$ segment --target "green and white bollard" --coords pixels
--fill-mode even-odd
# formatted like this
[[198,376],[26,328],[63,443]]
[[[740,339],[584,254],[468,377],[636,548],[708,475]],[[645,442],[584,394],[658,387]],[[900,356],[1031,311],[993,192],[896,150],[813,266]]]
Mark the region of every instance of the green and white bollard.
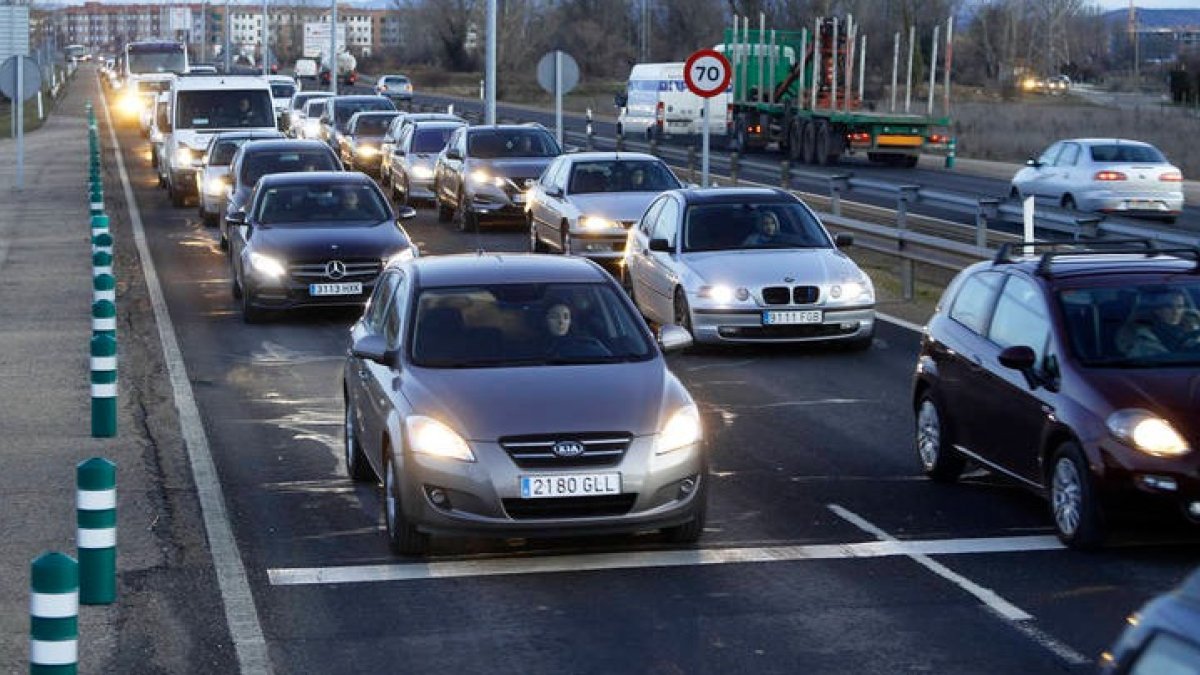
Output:
[[106,300],[115,304],[115,278],[111,275],[98,275],[93,277],[93,302]]
[[93,184],[89,191],[90,195],[89,202],[90,215],[102,215],[104,211],[104,197],[102,187]]
[[38,556],[31,564],[31,588],[30,611],[31,616],[30,675],[64,675],[77,673],[78,638],[79,571],[77,562],[69,556],[55,551]]
[[90,216],[91,234],[93,238],[98,235],[104,233],[109,233],[109,226],[110,222],[108,216],[103,214]]
[[117,431],[117,344],[115,338],[107,335],[99,335],[91,338],[91,422],[92,438],[110,438],[115,436]]
[[945,168],[954,168],[956,159],[956,138],[951,138],[948,143],[948,153],[945,159]]
[[116,494],[116,464],[103,458],[92,458],[77,465],[77,537],[79,572],[79,602],[89,605],[110,604],[116,600],[116,547],[117,525]]
[[112,255],[104,252],[98,252],[93,254],[92,258],[93,266],[93,278],[102,275],[113,275],[112,260]]
[[111,258],[113,254],[113,239],[111,234],[105,230],[92,236],[92,251],[93,255],[102,252],[108,254]]
[[93,302],[92,307],[92,319],[93,337],[104,335],[116,339],[116,311],[114,302],[108,299],[101,299]]

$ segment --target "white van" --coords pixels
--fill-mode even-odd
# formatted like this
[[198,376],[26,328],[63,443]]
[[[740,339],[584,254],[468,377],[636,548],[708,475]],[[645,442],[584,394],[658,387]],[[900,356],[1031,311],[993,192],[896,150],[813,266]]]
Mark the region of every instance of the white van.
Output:
[[[699,135],[702,131],[703,99],[689,91],[683,78],[684,62],[668,63],[636,64],[632,68],[625,93],[617,97],[617,104],[620,109],[618,120],[618,132],[628,136],[640,136],[648,139],[652,136],[666,137]],[[710,134],[724,136],[727,130],[726,117],[729,94],[725,92],[710,99]]]
[[166,135],[162,159],[168,163],[167,188],[173,206],[184,206],[190,197],[198,196],[195,175],[213,134],[223,131],[276,131],[277,127],[270,84],[262,77],[198,75],[178,77],[171,89],[170,120],[167,129],[160,129]]
[[301,79],[316,79],[318,72],[318,66],[316,60],[309,58],[301,58],[296,61],[294,72],[296,78]]

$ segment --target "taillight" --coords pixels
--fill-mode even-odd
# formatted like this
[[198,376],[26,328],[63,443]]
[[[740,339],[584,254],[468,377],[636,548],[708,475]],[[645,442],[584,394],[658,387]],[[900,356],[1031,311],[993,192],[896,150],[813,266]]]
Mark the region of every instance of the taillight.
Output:
[[665,110],[664,103],[661,101],[657,103],[655,115],[656,121],[656,125],[661,128],[663,126],[665,118]]
[[947,143],[949,139],[947,135],[935,134],[930,135],[929,142],[933,144],[942,144]]
[[865,132],[855,132],[848,135],[848,138],[851,143],[870,143],[870,134]]
[[1182,182],[1183,178],[1181,173],[1177,171],[1173,172],[1167,172],[1160,175],[1159,178],[1160,181],[1169,182]]
[[1097,181],[1123,181],[1127,180],[1127,176],[1121,172],[1106,170],[1095,173],[1093,178]]

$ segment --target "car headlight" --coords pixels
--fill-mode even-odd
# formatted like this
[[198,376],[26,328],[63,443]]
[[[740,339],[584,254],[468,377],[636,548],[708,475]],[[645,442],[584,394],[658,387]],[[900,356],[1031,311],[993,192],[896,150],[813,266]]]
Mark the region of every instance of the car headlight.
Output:
[[655,453],[661,455],[699,442],[702,435],[699,413],[695,404],[689,404],[675,412],[661,430],[656,441]]
[[186,146],[181,145],[176,150],[174,158],[176,166],[190,166],[194,157],[194,153],[192,149]]
[[849,281],[831,285],[829,289],[829,300],[835,304],[846,304],[873,303],[875,299],[873,285],[869,278],[865,277],[858,281]]
[[230,186],[228,179],[225,177],[210,177],[205,186],[205,192],[210,196],[217,197],[224,196],[227,192]]
[[1188,453],[1191,449],[1170,423],[1151,412],[1143,409],[1126,409],[1115,412],[1108,417],[1106,425],[1110,432],[1117,438],[1128,445],[1148,454],[1161,457],[1177,457]]
[[703,286],[699,289],[698,294],[701,298],[708,299],[720,304],[727,304],[732,303],[735,299],[739,301],[745,301],[749,299],[749,291],[744,287],[739,287],[735,289],[727,285],[717,284],[719,285]]
[[413,452],[450,459],[455,459],[466,462],[474,462],[475,458],[467,443],[459,434],[443,423],[433,418],[417,415],[405,417],[405,426],[410,448]]
[[355,154],[362,157],[367,158],[377,156],[379,153],[379,149],[374,146],[365,145],[363,146],[359,146],[355,148]]
[[616,222],[606,218],[595,216],[584,216],[579,221],[579,226],[585,230],[597,230],[620,229],[620,225]]
[[415,178],[422,179],[428,179],[433,177],[433,170],[429,167],[422,165],[416,165],[412,167],[412,173]]
[[394,263],[398,263],[410,260],[416,257],[416,251],[411,247],[401,250],[391,255],[383,260],[384,268]]
[[136,91],[131,91],[122,97],[120,101],[120,107],[121,111],[127,114],[132,115],[140,114],[142,110],[142,102]]
[[479,185],[492,185],[500,188],[504,183],[504,178],[497,176],[493,176],[485,170],[475,170],[470,175],[471,181]]
[[303,123],[303,129],[306,136],[317,136],[320,128],[319,120],[309,119]]
[[255,271],[265,276],[276,278],[283,277],[286,273],[286,269],[283,263],[278,259],[256,252],[251,252],[249,258],[250,265]]

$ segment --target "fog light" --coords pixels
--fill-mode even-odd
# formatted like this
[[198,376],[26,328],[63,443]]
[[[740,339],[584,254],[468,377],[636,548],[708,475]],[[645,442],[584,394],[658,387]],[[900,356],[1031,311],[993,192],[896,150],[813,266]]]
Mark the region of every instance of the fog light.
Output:
[[1187,510],[1190,516],[1200,519],[1200,501],[1193,501],[1187,505]]
[[1141,475],[1139,478],[1142,485],[1151,490],[1168,491],[1177,491],[1177,483],[1175,479],[1171,477],[1148,475]]
[[681,496],[685,496],[691,493],[695,489],[696,483],[694,479],[690,478],[686,478],[681,481],[679,485],[679,491]]
[[843,330],[851,330],[859,328],[859,322],[855,321],[850,322],[841,322],[839,327]]
[[444,508],[449,506],[449,498],[443,489],[435,487],[427,488],[427,494],[431,502],[436,506]]

